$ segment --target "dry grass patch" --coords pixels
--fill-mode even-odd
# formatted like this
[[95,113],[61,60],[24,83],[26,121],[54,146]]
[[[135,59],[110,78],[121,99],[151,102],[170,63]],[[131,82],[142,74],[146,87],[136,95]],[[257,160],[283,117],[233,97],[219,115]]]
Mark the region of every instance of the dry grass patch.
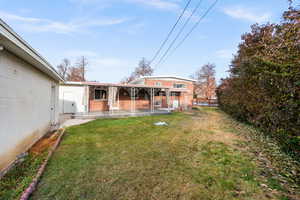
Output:
[[[240,199],[281,199],[280,194],[271,194],[260,186],[260,174],[252,157],[234,147],[240,141],[240,137],[231,133],[228,128],[223,128],[224,115],[216,110],[199,110],[188,114],[182,113],[176,113],[169,115],[120,119],[115,120],[107,119],[99,120],[67,129],[65,137],[49,165],[37,191],[31,199],[130,199],[134,200],[179,199],[231,200]],[[170,126],[153,126],[156,121],[166,121]]]

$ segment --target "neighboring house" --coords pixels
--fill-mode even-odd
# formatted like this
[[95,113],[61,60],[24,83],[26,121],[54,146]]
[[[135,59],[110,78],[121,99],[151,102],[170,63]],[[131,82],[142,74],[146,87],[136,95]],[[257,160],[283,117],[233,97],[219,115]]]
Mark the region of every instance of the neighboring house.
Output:
[[146,112],[152,113],[154,112],[169,111],[172,109],[187,109],[192,107],[193,97],[194,80],[173,76],[154,76],[150,77],[143,77],[133,81],[129,84],[116,84],[92,82],[66,82],[60,85],[60,114],[89,113],[93,115],[98,112],[100,117],[104,113],[109,113],[113,112],[116,113],[125,112],[129,113]]
[[145,76],[131,82],[131,84],[137,84],[149,86],[159,86],[168,87],[170,90],[170,104],[173,109],[181,108],[182,109],[186,109],[191,108],[193,104],[193,100],[194,84],[196,80],[175,76]]
[[[60,95],[59,99],[61,107],[60,112],[61,114],[76,113],[94,113],[99,112],[100,114],[104,112],[125,112],[129,113],[142,112],[152,112],[160,110],[167,110],[169,105],[167,102],[163,105],[158,105],[154,103],[163,98],[163,93],[168,95],[169,87],[157,86],[151,86],[131,84],[116,84],[93,82],[66,82],[60,85]],[[168,101],[165,97],[164,101]]]
[[59,82],[63,80],[48,62],[43,58],[19,36],[4,22],[0,18],[0,139],[0,172],[9,166],[16,158],[20,154],[24,152],[40,138],[58,123],[58,88]]

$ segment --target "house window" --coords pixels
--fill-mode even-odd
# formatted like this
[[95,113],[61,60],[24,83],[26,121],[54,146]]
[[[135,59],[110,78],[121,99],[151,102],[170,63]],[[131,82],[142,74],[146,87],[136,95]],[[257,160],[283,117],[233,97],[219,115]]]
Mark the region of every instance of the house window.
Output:
[[155,85],[157,86],[161,86],[162,85],[161,82],[156,82]]
[[107,91],[106,90],[96,89],[95,90],[95,98],[93,99],[98,100],[103,100],[107,99]]
[[170,96],[180,96],[180,92],[171,92]]
[[173,86],[173,88],[186,88],[186,85],[184,84],[174,83]]

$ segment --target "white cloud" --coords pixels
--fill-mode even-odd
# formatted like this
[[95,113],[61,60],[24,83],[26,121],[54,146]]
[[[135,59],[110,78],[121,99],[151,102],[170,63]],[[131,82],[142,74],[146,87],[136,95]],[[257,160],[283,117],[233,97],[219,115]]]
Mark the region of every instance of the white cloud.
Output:
[[7,19],[9,20],[13,20],[23,22],[37,23],[43,21],[42,19],[29,17],[24,17],[12,14],[2,11],[0,11],[0,17],[7,20]]
[[91,59],[91,61],[95,66],[108,67],[121,67],[124,63],[125,62],[117,58],[93,58],[95,59]]
[[49,32],[60,33],[64,34],[78,32],[84,32],[81,30],[86,30],[86,28],[99,27],[103,26],[107,26],[119,24],[126,22],[129,19],[125,18],[111,19],[107,18],[99,19],[85,19],[67,22],[55,21],[47,19],[39,18],[27,17],[16,15],[2,11],[0,11],[0,17],[4,19],[5,20],[20,23],[19,25],[25,30],[27,31],[42,32]]
[[97,53],[92,51],[86,50],[71,50],[67,51],[63,54],[67,57],[75,58],[81,56],[92,57],[96,57],[97,55]]
[[122,30],[122,32],[124,32],[130,35],[135,35],[144,30],[145,28],[145,24],[143,23],[137,23],[132,25],[131,25],[126,28],[127,29]]
[[180,8],[178,4],[179,3],[177,3],[173,1],[161,0],[125,0],[132,3],[134,3],[139,4],[152,7],[157,9],[166,10],[176,10]]
[[267,12],[263,13],[261,13],[255,12],[249,9],[244,8],[239,6],[235,6],[228,8],[230,7],[223,9],[224,13],[233,18],[238,19],[249,21],[255,23],[261,23],[269,21],[271,17],[271,14]]
[[177,0],[68,0],[72,3],[76,3],[80,5],[87,5],[92,4],[93,6],[98,5],[104,5],[114,3],[129,3],[134,4],[141,5],[154,8],[156,9],[165,10],[178,10],[180,7]]
[[218,50],[216,53],[217,57],[224,59],[231,59],[233,58],[234,50],[232,49],[221,49],[223,50]]
[[96,52],[88,50],[67,50],[63,55],[68,58],[69,58],[74,62],[76,62],[76,59],[81,56],[83,56],[87,57],[90,66],[111,67],[119,67],[127,63],[129,63],[128,62],[118,58],[104,57],[98,56],[100,55]]

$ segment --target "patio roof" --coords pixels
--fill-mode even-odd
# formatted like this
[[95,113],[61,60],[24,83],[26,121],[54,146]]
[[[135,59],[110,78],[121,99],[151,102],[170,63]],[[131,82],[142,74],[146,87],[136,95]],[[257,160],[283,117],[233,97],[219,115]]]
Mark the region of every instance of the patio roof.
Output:
[[132,81],[130,82],[132,83],[136,83],[140,81],[140,80],[147,79],[175,79],[183,81],[193,82],[197,82],[197,80],[183,77],[171,75],[162,75],[158,76],[143,76]]
[[78,85],[95,86],[100,86],[115,87],[119,87],[136,88],[149,88],[166,89],[171,89],[170,87],[156,86],[150,86],[138,84],[120,84],[108,83],[92,82],[64,82],[65,85]]

